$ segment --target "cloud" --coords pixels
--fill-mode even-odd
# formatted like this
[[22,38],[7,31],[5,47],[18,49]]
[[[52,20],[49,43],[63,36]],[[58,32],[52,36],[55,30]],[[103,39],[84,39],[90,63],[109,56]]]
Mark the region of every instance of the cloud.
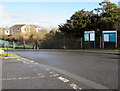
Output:
[[5,26],[9,27],[15,24],[34,24],[41,25],[41,27],[46,27],[47,28],[52,26],[52,22],[48,21],[42,21],[37,18],[38,17],[34,18],[30,18],[32,17],[25,14],[23,14],[16,12],[10,12],[6,10],[4,6],[0,5],[0,27],[7,27]]
[[21,20],[22,16],[21,18],[22,15],[17,13],[9,12],[6,10],[4,6],[0,5],[0,27],[4,27],[8,26],[8,27],[18,22],[20,23],[21,22],[22,23],[24,21]]
[[10,18],[10,14],[7,12],[6,11],[4,7],[5,6],[0,5],[0,23],[1,21],[0,26],[2,26],[7,25],[9,22]]
[[13,13],[11,13],[6,10],[4,6],[0,5],[0,27],[3,27],[12,25],[13,22],[16,22],[15,17],[20,17],[19,14],[15,13],[17,14]]

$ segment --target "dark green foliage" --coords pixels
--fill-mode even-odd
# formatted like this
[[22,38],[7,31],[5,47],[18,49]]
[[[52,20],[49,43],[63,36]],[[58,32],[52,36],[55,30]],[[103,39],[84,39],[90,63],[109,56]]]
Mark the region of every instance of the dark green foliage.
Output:
[[[84,31],[87,30],[88,30],[87,27],[91,22],[90,16],[86,13],[90,13],[90,12],[82,10],[81,11],[75,12],[76,13],[72,15],[70,19],[71,20],[67,20],[67,23],[60,25],[59,24],[59,28],[61,31],[62,32],[69,34],[70,34],[75,37],[84,37],[82,36]],[[91,13],[92,15],[92,12]]]
[[80,50],[80,42],[78,38],[74,38],[63,34],[64,33],[55,33],[55,35],[48,34],[45,40],[43,40],[40,46],[40,48],[51,49],[78,49],[79,48]]

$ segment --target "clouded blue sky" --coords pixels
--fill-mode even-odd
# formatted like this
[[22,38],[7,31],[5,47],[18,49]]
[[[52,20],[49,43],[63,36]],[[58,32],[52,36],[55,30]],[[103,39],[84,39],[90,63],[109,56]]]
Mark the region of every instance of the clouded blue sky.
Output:
[[29,24],[37,24],[43,27],[53,27],[51,26],[57,27],[57,25],[64,23],[65,23],[66,20],[70,18],[70,16],[76,12],[77,11],[82,9],[89,10],[89,11],[94,9],[95,8],[99,7],[98,2],[2,2],[0,5],[0,18],[1,24],[0,22],[0,27],[3,26],[8,26],[8,27],[15,24],[24,24],[22,23]]

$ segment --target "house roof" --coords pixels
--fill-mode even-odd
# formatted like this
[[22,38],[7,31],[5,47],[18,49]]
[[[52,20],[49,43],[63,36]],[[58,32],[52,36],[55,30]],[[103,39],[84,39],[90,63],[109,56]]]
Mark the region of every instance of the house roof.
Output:
[[36,28],[43,28],[38,25],[31,25],[29,26],[34,26]]
[[[21,27],[25,25],[26,24],[17,24],[15,25],[11,26],[13,27]],[[10,26],[10,28],[11,28],[11,27]]]

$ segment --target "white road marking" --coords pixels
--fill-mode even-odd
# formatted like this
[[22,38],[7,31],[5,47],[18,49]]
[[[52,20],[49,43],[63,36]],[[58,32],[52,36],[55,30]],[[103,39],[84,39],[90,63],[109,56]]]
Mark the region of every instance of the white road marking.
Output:
[[61,77],[57,77],[58,79],[66,83],[67,82],[69,82],[69,80],[65,78]]
[[26,62],[23,61],[24,65]]
[[[56,72],[52,71],[48,73],[52,74],[50,76],[50,77],[54,77],[53,76],[58,78],[60,80],[65,83],[69,82],[69,80],[60,76],[61,77],[56,77],[60,75],[59,74],[55,74],[55,73]],[[40,78],[45,77],[40,73],[37,75],[40,77],[28,77],[18,78],[21,79],[29,79]],[[72,87],[74,89],[79,90],[77,89],[81,90],[83,88],[79,88],[76,84],[72,83],[71,85],[70,83],[70,87]],[[40,64],[36,62],[31,60],[30,62],[36,64]],[[46,70],[49,71],[51,69],[47,68]],[[28,64],[30,64],[24,61],[22,62]],[[24,58],[22,58],[25,60],[28,60]],[[35,71],[38,69],[33,69]],[[31,67],[33,66],[28,66]],[[19,58],[18,60],[20,60]],[[10,78],[9,80],[11,80]],[[12,80],[13,80],[13,79],[12,78]]]
[[59,74],[55,74],[53,75],[54,77],[59,76]]
[[28,60],[26,58],[22,58],[24,60]]
[[35,62],[35,64],[40,64],[36,62]]
[[79,90],[82,90],[82,88],[79,88]]
[[32,77],[26,77],[26,79],[30,79]]
[[71,87],[76,90],[79,91],[77,90],[81,90],[83,89],[79,87],[75,84],[73,83],[69,85],[71,86],[69,87]]
[[70,87],[72,87],[74,89],[78,89],[76,84],[72,83],[71,85],[70,83]]
[[19,60],[21,59],[16,59]]
[[18,78],[20,80],[24,78]]
[[23,79],[26,79],[26,77],[23,77]]
[[102,85],[95,82],[82,77],[72,73],[64,70],[62,69],[56,68],[58,67],[53,67],[42,64],[40,64],[37,66],[48,68],[63,74],[73,79],[85,84],[86,85],[87,85],[95,89],[110,89],[108,88],[107,87]]
[[32,63],[36,61],[30,61]]
[[31,79],[31,77],[26,77],[29,79]]
[[48,73],[52,74],[55,73],[53,72],[55,71],[52,71]]

